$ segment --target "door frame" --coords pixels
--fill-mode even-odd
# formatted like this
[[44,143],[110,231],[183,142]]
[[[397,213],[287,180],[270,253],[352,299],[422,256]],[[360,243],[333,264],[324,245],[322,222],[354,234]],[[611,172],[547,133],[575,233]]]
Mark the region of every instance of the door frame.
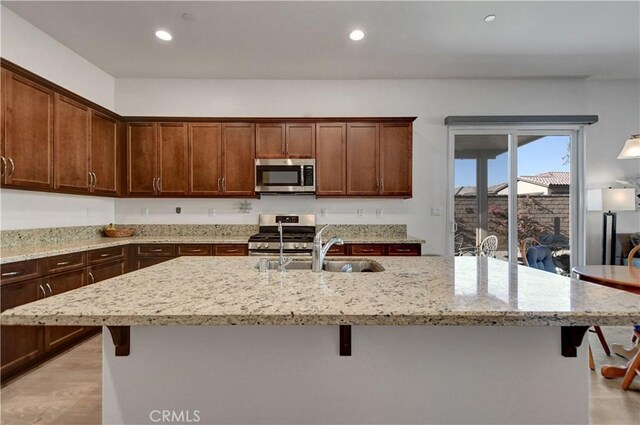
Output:
[[[454,236],[456,229],[454,216],[455,160],[455,136],[459,135],[480,134],[502,134],[508,136],[508,176],[509,188],[517,187],[517,151],[519,135],[566,136],[571,137],[570,150],[570,167],[571,173],[570,196],[570,228],[571,268],[585,264],[586,258],[586,219],[585,152],[586,137],[584,125],[538,125],[522,123],[505,126],[495,125],[479,126],[448,126],[447,157],[447,181],[446,204],[447,229],[445,233],[445,240],[447,248],[446,255],[454,256]],[[508,203],[509,225],[509,262],[516,264],[518,248],[517,227],[517,198],[510,193]]]

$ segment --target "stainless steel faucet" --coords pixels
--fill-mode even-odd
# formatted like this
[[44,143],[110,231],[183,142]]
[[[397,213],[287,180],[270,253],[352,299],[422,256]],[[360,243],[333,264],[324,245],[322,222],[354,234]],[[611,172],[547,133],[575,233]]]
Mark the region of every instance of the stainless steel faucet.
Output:
[[288,265],[292,260],[292,258],[285,258],[284,255],[283,231],[282,223],[279,220],[278,223],[278,229],[280,240],[280,253],[278,263],[278,270],[281,272],[286,272],[286,265]]
[[312,272],[321,272],[323,268],[323,263],[327,253],[332,246],[336,244],[339,245],[343,245],[343,239],[336,237],[332,237],[323,247],[322,240],[322,232],[331,225],[327,224],[319,230],[316,234],[314,238],[313,244],[312,261]]

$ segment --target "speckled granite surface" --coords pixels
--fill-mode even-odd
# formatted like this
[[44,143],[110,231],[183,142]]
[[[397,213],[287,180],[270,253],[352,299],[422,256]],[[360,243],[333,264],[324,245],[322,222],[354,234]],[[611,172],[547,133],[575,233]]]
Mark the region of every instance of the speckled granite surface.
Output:
[[387,269],[379,273],[314,273],[306,270],[262,273],[255,269],[256,257],[182,257],[161,264],[5,311],[0,316],[1,324],[88,325],[232,325],[236,324],[277,325],[472,325],[493,326],[510,325],[533,326],[586,325],[632,325],[640,322],[640,296],[488,258],[458,257],[410,257],[402,258],[380,257],[375,259]]
[[2,248],[26,245],[62,243],[77,240],[83,240],[101,237],[104,226],[87,226],[65,227],[10,230],[4,230],[0,231],[0,243]]

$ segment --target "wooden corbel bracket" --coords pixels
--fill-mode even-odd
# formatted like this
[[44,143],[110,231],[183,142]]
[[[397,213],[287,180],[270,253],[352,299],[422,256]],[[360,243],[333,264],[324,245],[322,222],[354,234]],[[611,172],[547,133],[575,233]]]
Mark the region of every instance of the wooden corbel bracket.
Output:
[[107,326],[111,335],[115,348],[115,356],[129,356],[130,352],[130,326]]
[[561,331],[561,353],[563,357],[577,357],[577,349],[581,344],[583,340],[585,334],[588,330],[590,326],[562,326]]

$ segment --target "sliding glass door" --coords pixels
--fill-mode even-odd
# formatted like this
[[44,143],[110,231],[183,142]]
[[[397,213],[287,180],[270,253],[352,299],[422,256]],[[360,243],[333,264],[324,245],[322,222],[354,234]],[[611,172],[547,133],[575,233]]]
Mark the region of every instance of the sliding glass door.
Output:
[[448,214],[451,224],[448,240],[451,255],[489,256],[515,263],[526,263],[526,251],[531,245],[544,245],[550,249],[558,273],[568,274],[571,267],[584,261],[583,217],[582,194],[582,150],[579,142],[581,135],[580,128],[568,128],[505,127],[501,128],[450,128],[449,147],[450,165]]

